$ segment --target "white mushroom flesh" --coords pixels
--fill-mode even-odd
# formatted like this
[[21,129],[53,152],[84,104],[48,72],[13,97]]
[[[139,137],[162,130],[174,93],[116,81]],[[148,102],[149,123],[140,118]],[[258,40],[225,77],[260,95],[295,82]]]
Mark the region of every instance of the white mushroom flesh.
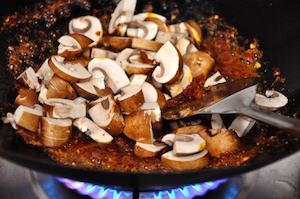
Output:
[[205,140],[199,135],[197,134],[176,134],[174,141],[173,147],[173,151],[174,155],[185,155],[197,153],[201,151],[205,148],[206,144]]

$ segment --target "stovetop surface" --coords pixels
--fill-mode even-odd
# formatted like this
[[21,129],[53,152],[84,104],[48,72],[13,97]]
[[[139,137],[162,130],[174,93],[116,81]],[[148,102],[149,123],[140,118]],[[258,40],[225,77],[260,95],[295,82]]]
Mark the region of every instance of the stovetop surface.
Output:
[[[299,189],[300,191],[300,151],[286,158],[260,169],[238,176],[229,179],[214,191],[209,191],[208,194],[202,197],[195,197],[198,198],[240,198],[255,199],[260,198],[269,199],[296,199],[300,198]],[[89,198],[88,197],[79,195],[74,191],[68,189],[54,177],[45,174],[39,173],[17,165],[0,158],[0,197],[4,199],[48,199],[66,199],[70,198],[75,199]]]

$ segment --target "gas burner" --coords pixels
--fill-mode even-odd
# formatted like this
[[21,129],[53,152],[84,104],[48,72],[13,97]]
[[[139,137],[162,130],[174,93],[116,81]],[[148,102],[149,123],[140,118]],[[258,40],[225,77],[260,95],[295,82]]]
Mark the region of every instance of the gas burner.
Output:
[[[193,198],[197,196],[202,196],[206,194],[209,190],[213,190],[217,188],[221,184],[227,181],[227,179],[222,179],[214,181],[207,182],[175,188],[170,190],[151,192],[143,192],[139,193],[138,198],[143,199],[172,199],[176,198],[187,199]],[[135,198],[134,193],[127,191],[122,191],[109,188],[89,183],[76,181],[64,178],[56,178],[61,182],[70,189],[74,190],[80,194],[88,196],[94,199],[112,198],[115,199],[124,199]]]

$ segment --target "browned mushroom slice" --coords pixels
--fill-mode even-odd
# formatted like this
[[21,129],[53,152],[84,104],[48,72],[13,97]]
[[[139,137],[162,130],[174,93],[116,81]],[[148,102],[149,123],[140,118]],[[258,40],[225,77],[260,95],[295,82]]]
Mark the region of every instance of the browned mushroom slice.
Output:
[[96,75],[96,73],[100,74],[101,73],[105,75],[106,82],[107,86],[111,88],[114,93],[116,93],[122,88],[130,84],[129,78],[128,78],[126,74],[120,66],[114,61],[110,59],[106,58],[93,58],[88,65],[88,70],[94,75]]
[[84,16],[76,18],[75,18],[70,21],[69,26],[69,32],[72,33],[76,33],[81,34],[91,39],[93,41],[88,45],[90,46],[94,46],[98,44],[102,37],[103,33],[102,25],[100,20],[97,17],[93,16]]
[[206,147],[206,143],[204,139],[199,135],[195,133],[191,134],[176,134],[173,145],[173,151],[174,155],[188,155],[197,153],[201,151]]
[[111,49],[115,51],[121,51],[125,49],[126,48],[130,47],[132,43],[132,38],[126,37],[110,36],[106,36],[102,38],[101,43],[105,48]]
[[156,13],[146,12],[142,13],[141,13],[134,15],[132,21],[150,21],[156,23],[158,27],[158,30],[161,31],[168,32],[168,28],[166,24],[167,18],[163,16]]
[[98,96],[97,92],[95,88],[91,82],[89,81],[84,81],[86,82],[81,82],[72,84],[74,88],[78,94],[80,96],[89,100],[96,99]]
[[18,95],[15,100],[14,103],[16,106],[22,105],[31,107],[32,106],[36,104],[38,104],[38,94],[34,91],[28,88],[22,88],[18,90]]
[[161,156],[161,160],[163,164],[169,167],[174,170],[184,171],[185,170],[190,170],[201,169],[205,167],[209,164],[210,160],[210,158],[207,150],[205,148],[204,150],[198,153],[190,155],[182,156],[177,156],[172,152],[174,151],[170,151],[166,153],[165,153]]
[[171,84],[177,82],[181,76],[183,68],[183,64],[182,57],[175,46],[170,42],[168,41],[160,48],[155,57],[155,59],[159,64],[154,70],[152,74],[152,76],[158,83],[165,84]]
[[151,84],[147,82],[144,82],[142,85],[142,91],[144,96],[145,102],[157,102],[160,108],[161,108],[165,105],[166,101],[166,99],[163,92],[156,88]]
[[27,87],[31,88],[33,90],[39,91],[41,87],[35,72],[32,67],[29,67],[17,77],[17,80],[24,84]]
[[132,112],[136,110],[143,105],[144,101],[144,96],[142,90],[140,86],[134,84],[130,84],[130,85],[125,87],[121,89],[121,94],[117,95],[116,97],[123,113],[127,114]]
[[44,82],[44,84],[48,84],[48,83],[51,79],[55,73],[52,70],[49,66],[48,63],[49,59],[47,58],[40,67],[37,72],[36,75],[39,79],[43,80],[43,81],[42,85]]
[[196,51],[198,52],[191,52],[184,55],[183,58],[184,63],[188,65],[192,71],[193,77],[196,77],[200,75],[203,75],[203,78],[206,79],[211,71],[215,62],[214,60],[208,53],[200,51]]
[[56,75],[54,75],[51,80],[48,86],[47,94],[45,99],[52,98],[59,98],[70,99],[72,100],[76,98],[77,96],[75,91],[68,81],[65,80]]
[[71,60],[82,55],[84,47],[85,48],[89,46],[93,41],[87,37],[83,35],[79,34],[67,34],[69,35],[64,35],[59,38],[58,41],[60,43],[57,54],[60,56],[64,57],[66,61]]
[[73,100],[57,98],[52,98],[44,100],[43,111],[44,116],[50,117],[53,118],[77,118],[82,117],[86,115],[86,104],[84,103],[77,102]]
[[99,48],[91,48],[93,49],[89,49],[91,50],[90,55],[91,58],[105,58],[114,59],[112,60],[116,59],[117,55],[118,54],[111,51]]
[[205,139],[206,143],[206,147],[209,152],[210,156],[220,158],[221,154],[228,153],[239,150],[241,146],[240,140],[238,138],[235,132],[231,130],[223,129],[206,129],[208,130],[203,130],[198,132],[199,135]]
[[59,56],[51,56],[48,63],[50,68],[60,77],[65,80],[72,82],[76,82],[83,81],[90,79],[92,75],[89,73],[81,63],[76,63],[66,62],[65,63],[63,58]]
[[161,111],[158,103],[156,102],[145,102],[139,109],[144,111],[150,116],[153,130],[157,131],[161,131],[162,129],[162,122]]
[[127,23],[131,22],[132,20],[136,5],[136,0],[121,0],[118,4],[113,13],[112,14],[109,25],[108,29],[108,33],[111,34],[117,34],[123,36],[124,36],[127,28]]
[[107,131],[113,136],[117,136],[121,134],[124,128],[124,120],[123,116],[119,107],[116,103],[112,95],[108,95],[94,101],[90,103],[91,108],[88,111],[89,114],[93,121],[98,125]]
[[189,34],[187,26],[185,22],[179,22],[181,23],[172,24],[168,25],[169,32],[180,34],[185,35],[183,36],[188,36]]
[[21,105],[15,110],[14,115],[14,119],[17,125],[26,129],[33,132],[37,132],[39,125],[39,120],[43,113],[43,109],[40,105],[36,104],[35,106],[29,107]]
[[134,154],[140,157],[146,158],[150,157],[154,157],[158,155],[159,152],[166,148],[166,145],[160,144],[162,145],[148,144],[143,143],[139,142],[136,142],[134,148]]
[[[147,77],[147,75],[143,74],[134,74],[129,77],[130,83],[131,84],[135,84],[141,87],[142,87],[143,83],[146,81]],[[145,98],[145,95],[144,96]]]
[[142,38],[147,40],[151,40],[154,39],[158,31],[158,26],[156,23],[149,21],[133,21],[128,24],[127,32],[127,36],[131,37],[135,37]]
[[129,138],[138,142],[149,144],[152,144],[154,141],[152,127],[151,123],[151,119],[149,115],[143,111],[142,110],[138,110],[133,112],[126,116],[125,117],[125,127],[123,131],[124,134]]
[[193,20],[189,20],[185,22],[186,24],[186,26],[190,36],[193,38],[197,46],[200,47],[202,43],[203,39],[203,36],[202,31],[198,24]]
[[146,40],[141,38],[133,38],[132,41],[131,47],[134,48],[145,50],[148,50],[156,52],[161,48],[163,44],[159,42],[150,40]]
[[60,119],[44,117],[41,117],[40,121],[40,125],[39,134],[41,138],[43,144],[48,147],[57,147],[62,145],[68,141],[72,133],[72,120],[68,118],[66,119]]
[[74,122],[74,126],[76,126],[79,130],[87,135],[95,141],[99,143],[105,144],[110,143],[112,142],[113,138],[110,134],[96,124],[91,120],[85,117],[83,117],[76,119]]
[[181,93],[192,81],[193,80],[193,76],[191,71],[189,67],[185,64],[183,64],[183,73],[180,81],[170,85],[166,85],[166,88],[169,90],[171,97],[174,97]]

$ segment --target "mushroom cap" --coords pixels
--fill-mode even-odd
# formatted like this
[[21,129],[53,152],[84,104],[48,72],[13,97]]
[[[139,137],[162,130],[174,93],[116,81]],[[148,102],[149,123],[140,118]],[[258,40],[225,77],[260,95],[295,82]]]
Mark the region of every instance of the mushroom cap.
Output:
[[65,80],[72,82],[76,82],[83,81],[90,79],[92,75],[89,73],[81,63],[76,63],[66,62],[65,63],[63,58],[59,56],[51,56],[48,63],[50,68],[60,77]]
[[96,71],[99,71],[103,73],[107,79],[106,84],[107,82],[107,86],[111,88],[114,93],[116,93],[122,88],[130,84],[129,78],[128,77],[121,67],[114,61],[110,59],[106,58],[95,58],[90,61],[88,65],[88,69],[91,74],[95,74]]
[[48,117],[55,118],[77,118],[82,117],[86,115],[86,105],[85,103],[77,102],[73,100],[57,98],[49,98],[44,101],[43,110],[43,114]]
[[182,156],[177,156],[172,152],[174,151],[170,151],[166,153],[165,153],[161,156],[161,160],[163,164],[169,167],[174,170],[178,170],[178,171],[202,169],[203,168],[209,164],[210,160],[208,153],[208,152],[205,148],[204,150],[198,153],[190,155]]
[[121,94],[116,96],[117,99],[122,111],[125,113],[130,113],[136,110],[143,105],[144,101],[144,96],[142,90],[140,86],[133,84],[131,84],[121,89]]
[[197,153],[201,151],[205,148],[206,144],[205,140],[199,135],[194,133],[195,134],[176,134],[174,141],[173,147],[173,151],[174,155],[187,155]]
[[183,65],[182,58],[180,54],[177,49],[171,42],[167,41],[158,51],[155,57],[155,59],[160,65],[155,68],[152,74],[152,77],[158,82],[162,84],[171,84],[177,82],[180,77],[183,69]]
[[21,105],[18,107],[17,108],[14,113],[14,119],[17,125],[26,129],[33,132],[37,132],[39,126],[39,122],[40,118],[41,117],[43,112],[42,107],[38,104],[33,105],[35,106],[29,107]]
[[22,105],[30,107],[36,105],[34,104],[38,104],[38,94],[34,91],[28,88],[22,88],[18,90],[18,95],[15,100],[14,103],[16,106]]
[[102,37],[103,33],[102,25],[100,20],[96,17],[87,15],[89,16],[84,16],[72,19],[69,23],[69,32],[72,33],[76,33],[81,34],[87,37],[93,41],[88,45],[90,46],[94,46],[98,44]]
[[69,82],[63,79],[56,75],[53,75],[48,86],[47,94],[46,95],[46,99],[49,98],[57,98],[70,99],[72,100],[76,98],[77,96],[77,95],[74,89],[70,84]]
[[118,34],[122,36],[124,35],[127,27],[126,23],[132,21],[136,5],[136,0],[121,0],[116,7],[113,12],[109,23],[108,32],[110,34]]
[[51,118],[45,117],[41,117],[40,120],[40,127],[39,132],[40,136],[45,136],[49,138],[58,139],[63,139],[68,140],[72,133],[72,120],[68,118],[63,119]]
[[163,43],[155,41],[143,39],[144,38],[133,38],[132,40],[131,47],[134,48],[143,50],[147,50],[157,52],[163,45]]
[[138,142],[149,144],[152,144],[154,141],[153,133],[152,129],[151,120],[150,116],[145,112],[141,110],[139,110],[133,112],[126,116],[125,117],[125,127],[123,131],[124,135],[125,135],[129,138]]
[[255,99],[255,103],[260,106],[267,109],[271,110],[275,110],[284,106],[288,103],[288,98],[281,93],[273,90],[267,90],[266,93],[266,95],[256,94]]
[[136,142],[134,148],[134,154],[140,157],[144,158],[153,157],[157,156],[159,152],[166,148],[166,145],[160,145],[158,146],[154,144],[147,144],[139,142]]
[[86,82],[81,82],[72,84],[74,88],[78,94],[80,96],[90,100],[93,99],[97,98],[98,96],[97,92],[91,81],[84,81]]

